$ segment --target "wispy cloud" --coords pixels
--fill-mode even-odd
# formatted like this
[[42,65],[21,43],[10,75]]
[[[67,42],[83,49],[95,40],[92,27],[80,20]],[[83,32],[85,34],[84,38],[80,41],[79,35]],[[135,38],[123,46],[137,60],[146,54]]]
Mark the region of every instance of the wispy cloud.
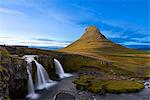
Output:
[[[0,44],[4,45],[2,44],[11,45],[18,45],[33,46],[54,46],[61,47],[65,47],[71,43],[72,42],[66,41],[60,41],[48,39],[28,39],[24,40],[20,39],[16,39],[12,37],[0,37],[1,39],[0,40]],[[7,41],[4,40],[7,38]]]
[[[103,30],[100,32],[109,38],[120,38],[122,33],[118,32],[114,32],[110,30]],[[122,38],[123,38],[123,37],[122,36]],[[124,38],[125,38],[125,37],[124,36]]]
[[[117,9],[115,10],[111,9],[112,6],[115,6],[112,1],[109,8],[109,4],[104,7],[104,4],[97,1],[98,0],[92,1],[93,2],[88,1],[84,3],[73,1],[68,2],[68,1],[64,2],[55,0],[42,0],[44,1],[38,0],[13,0],[15,1],[7,0],[3,2],[2,4],[4,5],[0,7],[0,13],[11,14],[12,16],[8,15],[3,17],[3,28],[0,32],[4,34],[7,33],[8,36],[22,36],[23,32],[24,34],[24,38],[27,37],[31,39],[19,39],[17,38],[19,37],[6,39],[5,37],[1,38],[0,41],[4,42],[8,44],[32,45],[36,45],[51,46],[49,45],[65,46],[81,36],[85,28],[89,25],[94,25],[98,26],[103,34],[110,39],[118,43],[127,44],[141,43],[146,43],[149,39],[147,38],[150,31],[137,25],[132,24],[134,18],[128,19],[130,20],[125,21],[122,19],[127,19],[125,15],[125,17],[119,13],[116,13]],[[14,15],[23,14],[25,13],[28,16],[22,16],[14,17]],[[126,8],[124,13],[129,13],[128,8],[126,11]],[[119,8],[121,7],[117,5],[113,8]],[[31,37],[38,38],[40,39],[34,39]],[[47,39],[47,37],[49,37],[52,39]],[[58,40],[65,40],[63,41],[56,41]],[[120,8],[119,11],[118,12],[122,11]],[[135,17],[130,15],[129,15],[131,17]],[[72,41],[67,41],[67,40],[71,40]],[[98,3],[100,4],[96,4],[96,2]],[[131,8],[131,10],[135,10],[133,9]],[[110,11],[112,11],[112,15]],[[116,18],[116,16],[120,16],[118,17]],[[145,19],[143,18],[141,17],[141,19]],[[127,6],[129,5],[124,4]],[[139,21],[142,22],[143,20]],[[118,18],[118,20],[114,20],[117,19]],[[4,7],[6,8],[1,8]],[[17,9],[20,8],[22,9]]]
[[11,37],[0,37],[0,39],[9,39]]
[[130,42],[131,41],[127,42],[124,42],[123,44],[128,46],[129,45],[149,45],[150,47],[150,44],[146,42],[147,43],[139,42],[132,42],[134,41]]
[[150,29],[148,29],[141,27],[137,25],[132,24],[132,23],[121,21],[104,20],[102,18],[102,20],[98,20],[98,22],[102,23],[102,24],[104,27],[101,32],[107,37],[113,41],[124,45],[148,45],[150,41],[150,36],[147,34],[150,34]]
[[43,39],[39,38],[41,39],[36,39],[34,40],[43,41],[53,41],[55,40],[47,39]]
[[49,42],[53,41],[62,42],[71,43],[73,41],[61,41],[55,40],[44,38],[38,38],[40,39],[35,39],[33,40],[44,41],[49,41]]
[[24,13],[17,10],[5,8],[0,8],[0,13],[13,14],[24,14]]
[[28,40],[30,41],[25,41],[19,42],[19,45],[23,45],[32,46],[54,46],[61,47],[65,47],[71,43],[63,41],[58,41],[54,40],[52,41],[48,41],[34,40]]

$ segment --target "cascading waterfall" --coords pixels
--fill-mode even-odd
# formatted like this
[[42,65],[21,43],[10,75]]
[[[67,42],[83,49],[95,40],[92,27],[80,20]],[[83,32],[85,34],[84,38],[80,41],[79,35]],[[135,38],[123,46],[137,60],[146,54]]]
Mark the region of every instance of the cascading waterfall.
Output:
[[63,78],[73,76],[71,74],[67,73],[65,73],[61,64],[58,60],[54,58],[54,62],[55,66],[56,74],[59,75],[60,78]]
[[28,59],[30,58],[26,59],[27,63],[27,67],[28,79],[28,95],[25,97],[29,98],[33,98],[33,99],[38,97],[39,96],[35,93],[34,86],[32,76],[32,59]]
[[[33,58],[38,56],[36,55],[26,55],[21,58],[24,59],[27,61],[27,67],[26,67],[28,75],[28,95],[25,97],[29,98],[34,99],[39,97],[40,96],[35,93],[35,89],[42,89],[47,88],[56,84],[56,82],[51,80],[50,79],[48,74],[44,67]],[[37,68],[36,82],[34,87],[34,85],[32,77],[32,62],[34,61],[37,67],[36,70]]]
[[62,65],[60,63],[57,59],[54,59],[55,66],[56,74],[61,75],[59,76],[64,76],[65,73],[64,72]]
[[51,84],[50,83],[55,81],[50,80],[50,79],[47,72],[41,64],[39,63],[34,59],[35,63],[37,67],[37,73],[36,82],[35,86],[36,84],[36,89],[41,89],[48,88]]

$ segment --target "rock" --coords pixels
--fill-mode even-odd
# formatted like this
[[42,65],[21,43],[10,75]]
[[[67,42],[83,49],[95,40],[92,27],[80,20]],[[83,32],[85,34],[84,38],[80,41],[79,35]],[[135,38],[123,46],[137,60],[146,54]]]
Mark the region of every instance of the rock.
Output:
[[75,96],[69,93],[61,92],[57,94],[54,100],[75,100]]
[[11,98],[12,96],[14,97],[18,96],[16,97],[24,97],[27,91],[26,86],[27,88],[27,76],[28,78],[26,70],[26,64],[25,60],[18,58],[20,57],[14,56],[10,56],[10,55],[7,57],[2,56],[1,59],[1,63],[0,70],[3,66],[3,70],[0,71],[0,77],[3,77],[1,78],[0,79],[0,90],[2,90],[2,94],[0,91],[0,97],[4,98],[7,97],[8,99],[9,95]]
[[9,87],[8,89],[9,85],[9,80],[10,76],[7,69],[1,66],[0,67],[0,98],[5,99],[3,98],[9,97]]
[[105,95],[106,93],[107,87],[104,85],[103,84],[100,92],[101,95]]
[[55,69],[53,61],[53,57],[52,56],[44,55],[39,55],[38,58],[38,62],[44,66],[46,70],[49,74],[49,77],[53,80],[58,80],[59,78],[59,76],[55,74]]
[[125,80],[126,80],[126,77],[122,76],[120,76],[120,79]]
[[27,88],[27,81],[28,75],[26,70],[27,62],[26,64],[25,60],[21,59],[18,57],[12,57],[14,56],[10,57],[10,63],[11,63],[8,69],[10,75],[9,88],[10,96],[16,97],[15,96],[17,92],[17,96],[22,96],[20,97],[25,96],[25,94],[27,91],[26,86]]

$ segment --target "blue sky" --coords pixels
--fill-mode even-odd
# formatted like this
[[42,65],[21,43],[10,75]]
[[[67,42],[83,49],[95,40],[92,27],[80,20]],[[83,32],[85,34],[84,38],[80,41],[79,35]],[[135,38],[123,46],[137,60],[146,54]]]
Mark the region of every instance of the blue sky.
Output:
[[97,26],[104,35],[111,40],[117,43],[125,45],[150,45],[150,13],[149,15],[150,4],[149,0],[0,0],[0,44],[17,45],[41,46],[58,46],[62,47],[66,46],[80,37],[84,33],[86,26],[93,25]]

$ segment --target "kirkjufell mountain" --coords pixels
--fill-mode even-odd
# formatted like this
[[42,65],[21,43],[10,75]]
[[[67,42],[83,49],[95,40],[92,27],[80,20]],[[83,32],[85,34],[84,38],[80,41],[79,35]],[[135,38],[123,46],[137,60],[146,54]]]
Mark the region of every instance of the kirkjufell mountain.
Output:
[[101,52],[110,53],[115,52],[113,53],[118,52],[132,51],[132,50],[120,45],[113,42],[106,38],[100,31],[96,26],[89,26],[85,31],[85,33],[77,40],[68,46],[60,50],[61,51],[66,52],[70,52],[68,51],[73,52]]

